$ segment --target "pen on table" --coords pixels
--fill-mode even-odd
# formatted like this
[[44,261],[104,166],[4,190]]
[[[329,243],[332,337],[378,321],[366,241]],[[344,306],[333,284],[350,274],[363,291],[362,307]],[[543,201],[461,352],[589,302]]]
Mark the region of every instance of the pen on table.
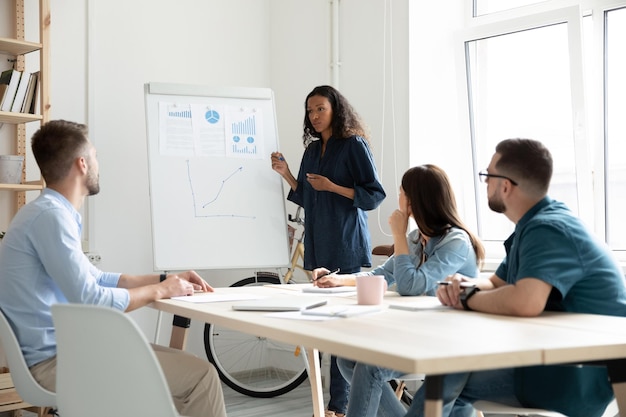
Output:
[[[464,288],[470,288],[475,286],[475,284],[470,282],[465,281],[460,283],[460,286]],[[451,281],[437,281],[437,284],[447,286],[447,285],[451,285],[454,283]]]
[[312,281],[315,281],[321,278],[329,275],[336,274],[339,272],[340,272],[340,268],[337,268],[335,271],[329,272],[323,275],[319,276]]

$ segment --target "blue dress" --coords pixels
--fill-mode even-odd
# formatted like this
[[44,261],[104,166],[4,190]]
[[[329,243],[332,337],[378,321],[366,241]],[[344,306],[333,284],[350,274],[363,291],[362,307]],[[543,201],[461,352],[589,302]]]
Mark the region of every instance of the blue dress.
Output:
[[[378,178],[372,154],[364,137],[352,136],[345,139],[338,139],[331,137],[328,141],[324,155],[321,154],[322,145],[321,140],[310,143],[303,156],[297,179],[298,185],[295,191],[291,190],[287,198],[305,209],[305,239],[304,268],[310,270],[323,266],[331,270],[341,268],[341,272],[346,273],[359,271],[361,267],[371,267],[371,241],[368,227],[366,211],[374,209],[382,202],[386,195]],[[317,191],[306,180],[306,173],[318,174],[326,177],[335,184],[355,189],[354,201],[333,192]]]

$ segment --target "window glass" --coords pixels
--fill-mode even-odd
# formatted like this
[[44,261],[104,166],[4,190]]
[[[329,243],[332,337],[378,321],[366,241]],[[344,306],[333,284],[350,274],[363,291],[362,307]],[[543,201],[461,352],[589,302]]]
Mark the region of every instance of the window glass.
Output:
[[474,0],[474,16],[479,16],[506,10],[537,3],[540,3],[546,0]]
[[607,186],[606,190],[607,206],[607,237],[609,245],[615,250],[626,250],[626,218],[624,214],[626,210],[626,8],[606,12],[605,48],[605,98],[606,102],[605,121],[607,149],[606,154],[606,174]]
[[[554,160],[554,172],[549,195],[553,198],[564,202],[577,214],[577,196],[571,98],[567,24],[564,23],[467,42],[471,125],[475,151],[475,172],[486,168],[494,152],[496,144],[503,139],[519,137],[541,140],[550,150]],[[487,207],[486,184],[478,183],[477,202],[478,225],[480,237],[486,241],[503,241],[512,231],[514,226],[505,216],[493,212]]]

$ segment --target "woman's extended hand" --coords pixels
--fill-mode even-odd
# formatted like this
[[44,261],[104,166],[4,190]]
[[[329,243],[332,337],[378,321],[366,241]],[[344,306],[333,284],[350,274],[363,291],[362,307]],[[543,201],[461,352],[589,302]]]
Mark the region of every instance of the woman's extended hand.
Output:
[[342,278],[335,274],[330,274],[331,271],[327,269],[322,267],[323,268],[317,268],[312,271],[312,278],[314,286],[323,287],[331,287],[340,286],[344,285]]
[[277,172],[284,177],[289,173],[289,168],[287,163],[282,153],[278,152],[273,152],[271,155],[271,165],[273,170]]

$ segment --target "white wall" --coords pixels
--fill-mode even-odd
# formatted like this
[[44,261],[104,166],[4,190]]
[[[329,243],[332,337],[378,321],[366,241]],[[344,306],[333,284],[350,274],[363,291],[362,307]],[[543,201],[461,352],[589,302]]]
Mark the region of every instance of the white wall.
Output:
[[[316,85],[331,84],[331,4],[326,0],[295,1],[291,0],[187,0],[181,3],[162,0],[121,1],[67,0],[51,3],[52,24],[51,77],[52,119],[62,118],[89,123],[91,139],[97,147],[100,166],[101,194],[88,200],[87,226],[90,249],[101,254],[101,269],[138,273],[152,272],[152,258],[143,90],[144,82],[163,82],[272,88],[275,93],[280,144],[293,171],[297,171],[303,150],[301,139],[305,96]],[[370,226],[374,244],[389,243],[387,219],[397,203],[397,173],[401,175],[408,166],[408,0],[389,2],[385,0],[341,0],[339,22],[340,58],[339,88],[365,120],[372,134],[372,147],[388,197],[379,210],[370,213]],[[253,271],[202,271],[202,275],[216,286],[226,286]],[[151,338],[157,313],[147,308],[133,314]],[[202,332],[194,330],[191,336],[192,351],[200,348]],[[165,317],[161,341],[167,342],[170,317]],[[288,202],[288,212],[293,213],[296,208]]]
[[473,195],[474,189],[471,145],[463,128],[469,121],[462,91],[465,86],[465,76],[462,70],[464,63],[462,44],[458,42],[458,32],[464,27],[466,12],[463,5],[469,3],[456,0],[442,0],[435,2],[410,2],[409,17],[412,24],[409,30],[409,39],[414,40],[409,54],[411,73],[410,95],[412,107],[408,121],[411,134],[410,147],[410,159],[411,165],[430,163],[442,167],[450,177],[461,215],[470,227],[476,230],[476,215],[474,206],[464,206],[465,194]]

